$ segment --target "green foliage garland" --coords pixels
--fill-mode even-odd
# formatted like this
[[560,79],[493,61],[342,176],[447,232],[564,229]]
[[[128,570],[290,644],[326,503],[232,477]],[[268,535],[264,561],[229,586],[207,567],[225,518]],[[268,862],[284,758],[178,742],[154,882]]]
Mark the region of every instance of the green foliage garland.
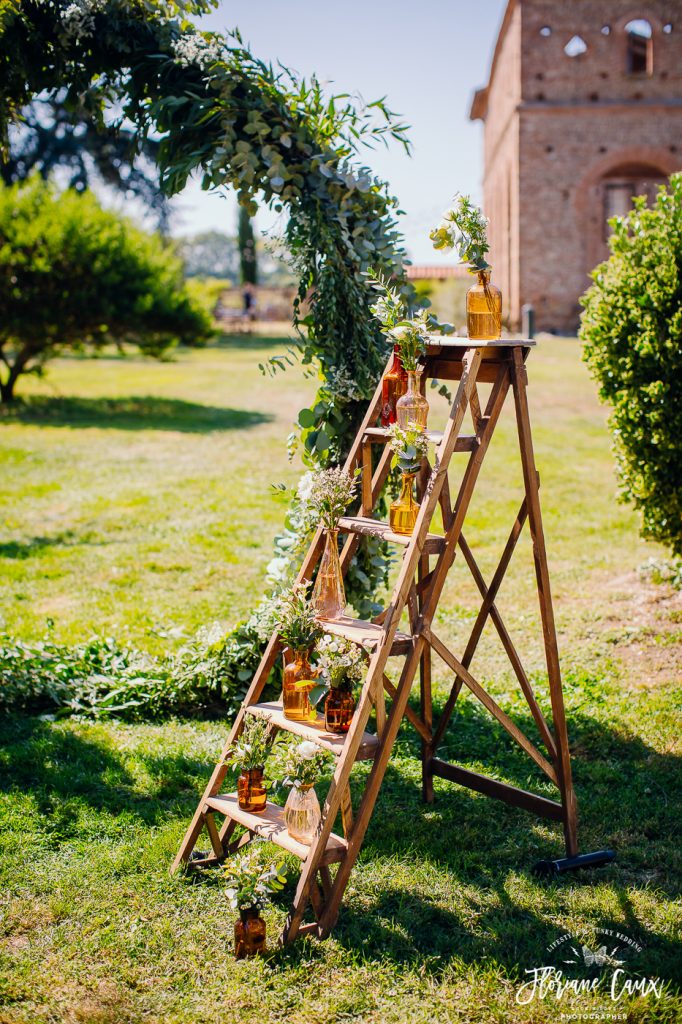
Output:
[[[397,201],[357,158],[360,148],[393,139],[406,146],[405,129],[381,100],[357,110],[344,95],[329,98],[315,79],[307,83],[252,56],[237,34],[229,38],[197,31],[187,17],[205,12],[213,5],[203,0],[28,0],[3,6],[0,21],[0,129],[40,91],[67,87],[72,101],[87,90],[102,119],[113,103],[139,129],[142,139],[153,132],[162,136],[157,156],[162,186],[169,195],[183,188],[191,174],[200,172],[204,189],[232,186],[246,209],[254,214],[258,200],[290,215],[283,237],[299,279],[295,313],[298,358],[321,380],[313,405],[299,415],[304,459],[313,464],[341,461],[346,453],[387,356],[387,344],[369,311],[373,296],[367,273],[372,268],[386,280],[403,281],[403,252],[395,218]],[[348,595],[361,613],[377,580],[385,578],[389,560],[381,544],[362,546],[349,573]],[[298,534],[278,550],[279,580],[291,575],[293,563],[286,558],[304,543]]]

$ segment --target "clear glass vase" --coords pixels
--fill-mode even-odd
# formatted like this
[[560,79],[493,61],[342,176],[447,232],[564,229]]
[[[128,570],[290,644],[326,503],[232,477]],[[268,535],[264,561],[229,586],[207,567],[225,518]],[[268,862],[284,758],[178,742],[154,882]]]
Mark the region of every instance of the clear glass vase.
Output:
[[351,691],[332,687],[327,695],[324,706],[325,728],[328,732],[336,734],[344,734],[348,732],[353,716],[356,704],[355,699]]
[[498,340],[501,336],[502,292],[494,285],[490,284],[490,271],[479,271],[477,275],[479,281],[467,291],[466,299],[467,331],[470,340]]
[[301,785],[292,787],[285,805],[284,814],[287,829],[292,838],[306,845],[310,845],[315,837],[321,818],[321,813],[318,798],[312,785]]
[[403,473],[401,492],[397,500],[392,503],[389,510],[389,524],[393,532],[402,535],[411,535],[414,529],[420,506],[415,500],[413,494],[413,484],[416,474]]
[[400,355],[400,347],[396,344],[393,351],[393,361],[391,366],[383,377],[382,390],[381,426],[386,428],[397,421],[396,406],[399,399],[406,393],[408,384],[407,372],[403,368]]
[[418,369],[414,371],[408,371],[408,376],[407,392],[397,402],[396,407],[397,421],[400,427],[405,428],[411,423],[417,424],[422,430],[426,430],[429,410],[429,404],[421,391],[422,370]]
[[266,951],[266,923],[260,916],[258,908],[247,908],[239,910],[240,916],[234,927],[234,937],[235,941],[234,954],[236,959],[243,959],[247,957],[261,954]]
[[266,807],[267,796],[263,781],[264,767],[260,767],[242,771],[237,781],[238,804],[241,809],[253,813],[261,813]]
[[319,673],[310,663],[311,650],[298,650],[285,654],[284,660],[283,683],[282,697],[283,701],[283,710],[285,718],[294,721],[310,721],[316,719],[316,709],[310,704],[309,695],[316,682]]
[[346,601],[344,586],[340,563],[338,547],[338,530],[327,530],[324,551],[319,566],[312,597],[312,603],[315,609],[317,617],[324,620],[333,620],[342,617],[345,611]]

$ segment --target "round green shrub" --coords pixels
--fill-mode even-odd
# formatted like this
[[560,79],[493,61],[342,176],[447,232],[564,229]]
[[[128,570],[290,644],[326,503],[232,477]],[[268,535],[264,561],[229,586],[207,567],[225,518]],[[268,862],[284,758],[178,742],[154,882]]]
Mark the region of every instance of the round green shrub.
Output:
[[584,359],[599,384],[601,398],[612,407],[610,420],[622,497],[642,513],[642,535],[668,545],[676,556],[682,555],[682,174],[676,173],[659,191],[654,205],[648,208],[644,197],[636,198],[629,216],[611,220],[610,257],[592,272],[593,283],[581,300],[584,307],[580,336],[584,343]]

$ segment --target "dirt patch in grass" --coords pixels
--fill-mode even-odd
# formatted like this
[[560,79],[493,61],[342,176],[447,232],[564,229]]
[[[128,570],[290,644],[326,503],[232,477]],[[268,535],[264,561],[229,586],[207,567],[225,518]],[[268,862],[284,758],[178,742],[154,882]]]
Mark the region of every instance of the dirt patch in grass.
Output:
[[602,604],[608,610],[602,621],[608,642],[613,646],[614,657],[630,677],[629,683],[643,689],[682,680],[682,593],[667,584],[648,581],[635,572],[630,572],[602,583],[597,592],[591,590],[590,603]]

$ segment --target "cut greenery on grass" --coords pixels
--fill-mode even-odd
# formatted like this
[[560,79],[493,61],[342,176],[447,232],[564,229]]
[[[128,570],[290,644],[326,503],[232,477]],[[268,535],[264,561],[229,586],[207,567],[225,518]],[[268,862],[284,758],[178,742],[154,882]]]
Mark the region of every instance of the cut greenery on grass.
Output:
[[[219,876],[170,878],[168,868],[226,736],[226,720],[129,725],[14,717],[0,723],[0,1021],[15,1024],[179,1024],[258,1019],[297,1022],[556,1022],[563,1013],[625,1013],[627,1020],[670,1024],[680,1018],[680,781],[679,760],[680,596],[639,569],[665,551],[638,539],[636,515],[615,501],[616,489],[605,419],[574,342],[545,338],[529,359],[530,400],[557,617],[579,812],[581,850],[616,847],[619,859],[608,867],[541,883],[529,873],[535,860],[563,854],[560,827],[437,779],[434,805],[421,803],[418,737],[403,724],[337,927],[327,942],[302,941],[261,961],[235,963],[231,956],[233,919]],[[314,388],[295,369],[274,381],[260,377],[256,364],[283,348],[283,341],[258,338],[179,355],[175,362],[58,360],[46,381],[27,382],[34,396],[0,424],[3,480],[0,584],[7,632],[33,644],[51,616],[56,641],[83,644],[94,631],[158,656],[176,651],[199,626],[216,619],[228,628],[257,602],[285,504],[269,484],[295,481],[299,470],[286,461],[284,437]],[[644,948],[627,962],[631,975],[664,978],[665,995],[612,1003],[607,993],[518,1005],[514,995],[530,967],[562,963],[546,947],[567,930],[594,950],[600,927],[624,931]],[[487,457],[464,533],[489,579],[521,499],[516,440],[508,408]],[[443,757],[549,796],[555,791],[471,697],[461,696],[442,749]],[[497,603],[531,674],[542,710],[549,707],[527,537],[523,539]],[[518,725],[534,737],[534,727],[494,637],[487,629],[472,668]],[[456,562],[439,608],[437,632],[461,652],[478,609],[475,587]],[[293,863],[289,885],[266,912],[271,945],[283,923],[296,880]],[[439,669],[434,686],[437,705],[443,706],[449,679]],[[430,394],[434,429],[446,412],[441,400]],[[353,769],[357,796],[368,768],[364,762]]]

